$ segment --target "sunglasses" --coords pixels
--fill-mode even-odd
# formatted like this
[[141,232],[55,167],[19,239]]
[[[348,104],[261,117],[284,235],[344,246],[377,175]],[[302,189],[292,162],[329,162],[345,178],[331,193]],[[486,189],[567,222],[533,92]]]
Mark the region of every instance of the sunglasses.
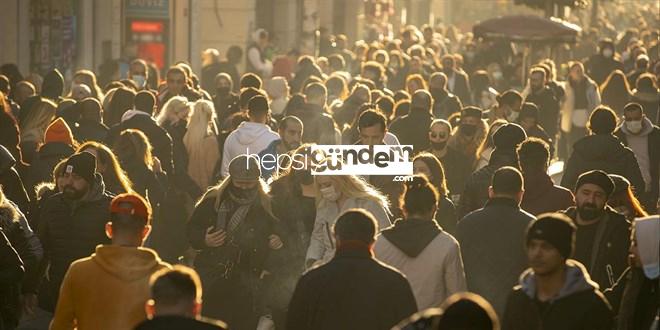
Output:
[[433,132],[430,134],[432,138],[446,138],[447,136],[447,134],[445,133],[433,133]]

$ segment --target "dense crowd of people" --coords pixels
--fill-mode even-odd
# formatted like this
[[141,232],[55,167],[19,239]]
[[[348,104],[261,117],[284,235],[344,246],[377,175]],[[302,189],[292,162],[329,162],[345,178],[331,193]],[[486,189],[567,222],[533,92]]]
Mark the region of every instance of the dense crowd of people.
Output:
[[[476,39],[453,28],[406,26],[395,39],[360,40],[350,44],[344,35],[325,35],[317,57],[292,52],[272,57],[267,30],[258,30],[244,57],[241,47],[231,47],[223,60],[216,49],[204,51],[202,71],[196,74],[184,60],[166,69],[162,80],[152,64],[136,57],[116,79],[99,78],[90,70],[76,71],[69,84],[55,67],[40,80],[24,78],[13,63],[0,68],[0,329],[559,329],[659,329],[660,179],[660,64],[658,18],[651,9],[633,15],[602,17],[561,60],[535,56],[533,66],[524,68],[512,43]],[[282,155],[314,156],[314,145],[412,145],[413,174],[404,183],[390,175],[313,175],[314,161],[306,160],[302,168],[290,166]],[[275,166],[266,166],[250,155],[274,159]],[[240,74],[239,63],[245,59],[246,73]]]

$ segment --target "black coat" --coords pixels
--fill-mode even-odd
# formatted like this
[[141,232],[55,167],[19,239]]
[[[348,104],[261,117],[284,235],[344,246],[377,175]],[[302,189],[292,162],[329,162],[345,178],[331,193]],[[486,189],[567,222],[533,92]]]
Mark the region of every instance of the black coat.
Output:
[[658,314],[658,310],[660,302],[660,294],[659,279],[650,279],[646,277],[642,268],[633,267],[629,267],[622,275],[614,286],[606,290],[604,294],[612,306],[614,311],[618,312],[616,329],[621,330],[646,329],[650,329],[651,325]]
[[44,182],[53,182],[53,171],[55,167],[60,161],[69,157],[75,153],[74,148],[70,145],[60,142],[51,142],[42,145],[32,161],[31,168],[31,174],[29,179],[26,183],[29,187],[33,187],[39,183]]
[[367,250],[339,250],[331,261],[306,273],[297,284],[289,309],[286,328],[290,330],[305,329],[323,330],[328,329],[360,329],[364,330],[389,329],[418,310],[409,282],[400,272],[378,261]]
[[172,149],[173,171],[168,172],[168,175],[174,185],[175,186],[182,191],[186,192],[193,200],[197,200],[201,196],[203,192],[191,178],[188,174],[188,153],[183,141],[183,139],[187,131],[186,124],[182,122],[175,125],[168,123],[163,124],[163,127],[167,132],[171,138],[172,144]]
[[133,184],[133,190],[145,198],[147,198],[153,207],[155,207],[163,201],[166,191],[167,181],[165,175],[162,173],[156,173],[140,161],[133,160],[126,162],[122,162],[121,167],[125,170],[127,175]]
[[503,311],[507,295],[512,287],[517,283],[519,275],[527,266],[527,258],[524,250],[525,236],[528,225],[535,220],[534,216],[520,209],[513,199],[503,198],[496,198],[488,201],[484,208],[471,213],[458,222],[456,236],[460,244],[464,265],[468,290],[482,296],[492,304],[496,312],[501,316]]
[[93,141],[97,142],[102,143],[106,142],[109,129],[105,124],[99,122],[88,120],[82,120],[77,123],[77,126],[73,126],[72,129],[73,134],[76,140],[80,142]]
[[633,187],[639,187],[637,191],[644,191],[645,184],[635,155],[632,150],[625,146],[613,135],[593,135],[587,136],[577,141],[574,145],[573,152],[564,167],[564,174],[560,184],[568,189],[574,189],[578,178],[583,173],[592,170],[602,170],[609,174],[617,174],[625,177],[629,180]]
[[445,90],[440,92],[432,92],[433,101],[433,110],[432,112],[435,118],[439,118],[446,119],[450,116],[455,113],[460,112],[463,106],[460,99],[455,95]]
[[30,210],[30,203],[28,195],[22,180],[14,166],[16,162],[12,155],[4,148],[0,145],[0,186],[2,186],[2,190],[7,198],[16,204],[17,204],[21,211],[27,214]]
[[14,249],[4,233],[4,229],[0,228],[0,330],[13,329],[17,326],[20,317],[19,298],[20,293],[17,289],[24,274],[23,264],[18,254]]
[[[601,288],[610,288],[628,267],[628,259],[630,243],[630,233],[631,225],[624,216],[616,212],[608,206],[606,206],[605,216],[599,222],[604,226],[600,235],[597,232],[593,242],[580,242],[576,237],[576,248],[583,246],[590,246],[590,260],[580,260],[576,255],[576,259],[583,264],[589,273],[592,280],[599,284]],[[572,207],[563,212],[575,221],[577,213],[576,207]],[[580,226],[577,227],[578,234],[580,230]]]
[[[472,104],[470,83],[469,78],[466,73],[456,70],[455,69],[453,73],[455,78],[454,86],[453,90],[449,90],[459,98],[462,104]],[[448,81],[450,78],[448,75]]]
[[390,124],[390,131],[398,138],[401,145],[413,145],[413,152],[418,153],[429,148],[430,143],[428,133],[433,117],[431,114],[422,110],[411,109],[409,114],[399,118]]
[[457,222],[457,216],[455,207],[451,200],[445,196],[441,196],[440,199],[436,215],[435,220],[440,227],[445,231],[452,235],[455,235]]
[[[650,166],[651,183],[657,183],[655,184],[651,184],[651,195],[646,198],[649,205],[645,205],[647,210],[651,210],[658,198],[660,186],[658,183],[660,182],[660,128],[656,125],[652,128],[652,132],[647,135],[648,139],[648,151]],[[620,127],[615,133],[617,137],[624,145],[628,146],[627,136]]]
[[42,272],[48,265],[48,275],[41,285],[39,293],[39,306],[47,311],[53,312],[59,295],[59,288],[66,272],[73,261],[91,255],[98,244],[106,244],[110,242],[105,233],[105,224],[110,218],[109,204],[112,198],[105,192],[101,176],[97,173],[96,180],[91,186],[91,190],[83,200],[74,203],[64,198],[62,193],[55,194],[46,201],[41,214],[40,227],[36,230],[44,249],[44,257],[42,263]]
[[624,67],[622,62],[613,58],[608,58],[599,53],[600,54],[595,54],[588,58],[585,64],[586,73],[600,86],[613,71],[618,70],[624,71]]
[[150,320],[146,320],[138,325],[134,330],[177,330],[181,329],[192,330],[221,330],[228,329],[227,325],[222,322],[203,318],[197,319],[189,317],[170,315],[164,315],[162,316],[157,316]]
[[554,139],[558,131],[559,119],[560,102],[551,88],[546,85],[543,89],[535,93],[533,92],[529,94],[525,100],[525,102],[529,102],[535,104],[539,110],[539,123],[547,133],[550,138]]
[[455,150],[451,147],[447,146],[445,156],[439,159],[445,171],[445,175],[450,196],[455,195],[459,195],[464,191],[465,183],[470,176],[472,172],[473,167],[469,158],[468,158],[461,152]]

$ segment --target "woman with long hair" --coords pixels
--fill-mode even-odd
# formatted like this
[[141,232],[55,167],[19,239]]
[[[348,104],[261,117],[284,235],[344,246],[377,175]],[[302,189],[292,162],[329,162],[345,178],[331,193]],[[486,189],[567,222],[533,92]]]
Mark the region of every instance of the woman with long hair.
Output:
[[215,122],[215,113],[212,102],[205,100],[199,100],[194,105],[192,113],[183,140],[188,156],[188,166],[187,170],[188,174],[201,190],[206,190],[207,187],[214,184],[212,181],[215,167],[220,157],[218,142],[218,131]]
[[478,159],[476,164],[475,171],[480,169],[488,165],[493,149],[494,149],[493,136],[496,130],[503,125],[507,124],[507,121],[503,119],[497,119],[491,123],[488,129],[487,137],[481,144],[477,150]]
[[626,217],[626,219],[632,222],[636,218],[645,217],[649,215],[643,208],[639,200],[635,196],[629,180],[622,176],[613,174],[609,174],[609,176],[615,184],[615,188],[607,202],[608,205]]
[[448,197],[448,192],[444,168],[438,158],[432,154],[427,152],[423,152],[413,157],[413,170],[414,174],[418,174],[425,175],[428,180],[434,187],[437,191],[439,196],[435,220],[440,227],[452,235],[454,235],[457,222],[457,216],[455,206]]
[[413,95],[416,90],[423,89],[428,90],[427,84],[424,78],[421,74],[410,74],[406,79],[405,85],[406,89],[407,92],[411,95]]
[[131,180],[121,166],[117,158],[110,148],[103,144],[93,141],[88,141],[81,145],[76,152],[86,151],[92,154],[96,157],[97,171],[102,175],[107,192],[108,191],[116,195],[123,193],[131,193],[133,192]]
[[55,117],[57,105],[51,101],[43,98],[40,98],[33,103],[31,103],[31,108],[23,109],[26,113],[22,120],[19,122],[20,134],[20,146],[23,153],[23,160],[30,163],[38,148],[38,147],[44,143],[45,133],[48,126]]
[[355,119],[359,109],[363,104],[371,102],[371,95],[369,89],[365,84],[357,83],[353,88],[350,95],[345,99],[341,105],[337,105],[333,110],[333,117],[339,128],[343,130],[345,125],[350,125]]
[[389,203],[386,197],[373,187],[358,177],[351,175],[335,175],[333,176],[315,176],[314,181],[316,193],[316,216],[312,236],[306,257],[306,263],[307,269],[315,264],[321,264],[327,262],[334,256],[336,245],[332,233],[332,228],[338,216],[347,210],[354,208],[364,209],[370,212],[378,222],[379,230],[385,229],[391,225],[389,214]]
[[619,116],[623,114],[623,109],[630,100],[633,95],[625,75],[621,70],[614,70],[607,78],[600,87],[601,99],[602,104],[608,106],[618,114]]
[[22,157],[19,144],[20,140],[20,135],[17,121],[13,114],[10,106],[6,99],[5,93],[0,92],[0,144],[9,150],[9,151],[18,163],[22,163]]
[[500,119],[505,120],[511,122],[516,122],[520,112],[523,99],[522,95],[518,92],[514,90],[508,90],[498,95],[496,98],[495,97],[497,105],[492,108],[489,112],[488,119],[489,117],[489,123],[493,123],[495,121]]
[[154,208],[163,200],[164,192],[164,174],[158,160],[157,162],[152,155],[152,148],[145,134],[139,130],[131,129],[127,129],[121,133],[113,148],[114,153],[115,153],[122,167],[126,172],[128,176],[133,183],[133,189],[142,196],[148,199]]
[[77,70],[73,77],[72,87],[68,97],[72,97],[74,86],[79,85],[84,85],[88,87],[91,92],[91,96],[97,100],[101,103],[103,103],[104,97],[103,91],[98,84],[96,76],[92,71],[88,70]]

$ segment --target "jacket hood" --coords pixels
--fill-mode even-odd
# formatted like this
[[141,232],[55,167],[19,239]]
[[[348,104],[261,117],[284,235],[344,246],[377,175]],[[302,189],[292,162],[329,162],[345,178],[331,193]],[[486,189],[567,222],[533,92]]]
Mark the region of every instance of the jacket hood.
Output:
[[382,231],[382,235],[395,246],[411,258],[417,257],[442,230],[434,220],[414,219],[400,219],[395,222],[393,226]]
[[19,214],[14,206],[5,198],[0,204],[0,228],[4,228],[6,234],[12,224],[13,223],[19,221]]
[[626,150],[626,149],[615,136],[607,134],[601,135],[591,135],[584,138],[575,143],[574,149],[574,153],[579,155],[583,158],[595,161],[608,161],[622,158]]
[[0,146],[0,174],[4,173],[11,168],[16,164],[16,160],[7,148],[1,145]]
[[147,248],[137,247],[127,247],[108,245],[100,245],[96,247],[96,252],[91,257],[93,261],[110,274],[123,281],[133,281],[142,279],[150,276],[157,270],[161,260],[153,250]]
[[251,122],[244,122],[239,125],[236,131],[236,135],[238,142],[242,145],[249,145],[260,139],[264,135],[270,132],[272,132],[268,126],[264,124],[257,123]]
[[654,126],[652,122],[649,118],[645,117],[644,117],[642,121],[642,131],[637,134],[634,134],[630,132],[625,124],[625,121],[620,127],[621,131],[625,134],[627,135],[638,136],[643,137],[641,136],[646,136],[652,132],[653,132]]
[[[566,262],[566,277],[564,285],[557,295],[551,301],[556,301],[563,298],[580,292],[599,289],[598,284],[592,281],[588,273],[582,264],[574,260],[568,259]],[[535,299],[536,295],[536,277],[531,267],[522,273],[519,283],[523,292],[531,299]]]
[[46,98],[53,100],[57,100],[58,98],[62,96],[64,89],[64,79],[61,73],[57,69],[53,69],[45,75],[42,85],[42,90],[41,95]]

